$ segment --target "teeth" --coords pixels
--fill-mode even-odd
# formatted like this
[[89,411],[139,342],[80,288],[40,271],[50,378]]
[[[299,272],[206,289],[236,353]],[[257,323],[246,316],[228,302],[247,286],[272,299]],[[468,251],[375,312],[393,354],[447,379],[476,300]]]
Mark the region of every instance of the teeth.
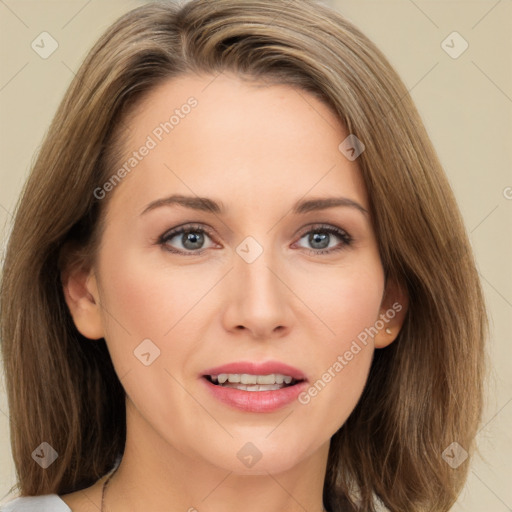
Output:
[[274,389],[280,389],[282,384],[291,384],[293,377],[280,374],[259,375],[243,374],[220,374],[210,376],[213,382],[224,385],[233,384],[240,384],[240,386],[235,386],[240,389],[247,388],[248,391],[256,391],[260,389],[250,389],[252,388],[256,388],[260,385],[272,386],[273,385],[279,385]]
[[275,384],[276,382],[276,375],[274,374],[269,374],[271,375],[263,376],[257,376],[257,384]]
[[[246,391],[262,391],[277,390],[282,388],[282,386],[278,384],[274,384],[270,385],[256,385],[248,386],[246,387]],[[242,389],[242,387],[238,387],[238,389]]]
[[258,377],[254,375],[245,374],[241,374],[240,378],[240,382],[243,384],[257,384],[257,379]]
[[265,385],[252,385],[236,384],[227,382],[229,383],[224,384],[223,387],[229,387],[241,390],[248,391],[269,391],[282,389],[285,386],[279,384]]

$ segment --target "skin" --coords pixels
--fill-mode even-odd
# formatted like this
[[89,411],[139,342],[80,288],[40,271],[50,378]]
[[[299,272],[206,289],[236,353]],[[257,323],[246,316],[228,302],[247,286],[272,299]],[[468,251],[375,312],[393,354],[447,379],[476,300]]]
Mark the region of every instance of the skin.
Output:
[[[348,160],[337,148],[348,134],[332,111],[309,93],[282,85],[252,84],[225,73],[218,76],[183,76],[158,85],[128,119],[130,134],[124,144],[128,156],[145,142],[149,134],[192,95],[199,103],[107,196],[106,225],[95,266],[84,271],[70,271],[63,277],[66,299],[78,331],[92,340],[104,337],[127,396],[127,439],[125,455],[107,490],[106,505],[113,512],[126,510],[236,512],[320,511],[330,437],[342,426],[362,394],[375,348],[385,347],[395,339],[404,321],[407,299],[400,288],[389,280],[387,288],[370,217],[355,208],[345,206],[292,215],[292,205],[301,198],[345,196],[369,210],[368,196],[356,161]],[[233,409],[211,398],[199,376],[207,368],[230,362],[279,360],[303,370],[310,384],[320,379],[365,328],[371,326],[398,300],[404,308],[386,324],[392,335],[382,330],[306,405],[295,402],[272,413],[249,413]],[[162,234],[187,222],[210,228],[211,236],[205,233],[202,255],[174,255],[157,242]],[[226,214],[196,211],[180,206],[163,206],[140,215],[150,202],[175,194],[209,197],[226,205]],[[61,497],[74,511],[99,510],[103,479],[87,489]],[[306,234],[326,232],[313,226],[320,223],[344,229],[354,240],[349,246],[335,235],[329,235],[328,248],[342,246],[342,250],[322,255]],[[160,356],[148,367],[134,357],[134,350],[147,337],[160,349]],[[250,264],[235,251],[247,236],[253,237],[264,251]],[[242,464],[236,453],[249,441],[263,454],[251,469]],[[167,247],[194,253],[180,234],[167,242]]]

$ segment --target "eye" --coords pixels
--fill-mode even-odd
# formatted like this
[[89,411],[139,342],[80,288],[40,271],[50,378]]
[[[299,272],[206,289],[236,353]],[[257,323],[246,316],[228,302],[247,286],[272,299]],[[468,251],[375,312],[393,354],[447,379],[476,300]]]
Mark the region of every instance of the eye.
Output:
[[[312,249],[306,248],[310,253],[314,255],[331,253],[342,250],[353,243],[353,238],[345,231],[334,226],[326,225],[317,225],[301,236],[300,240],[305,239],[312,247]],[[337,244],[330,244],[334,241],[333,238],[337,238],[342,242]]]
[[[211,238],[207,230],[199,226],[190,225],[179,227],[167,232],[161,236],[158,242],[160,244],[167,250],[174,253],[188,255],[197,255],[201,254],[203,250],[209,247],[203,248],[206,238]],[[176,248],[176,244],[182,245]],[[176,241],[171,243],[174,238]]]
[[[197,225],[185,225],[166,232],[159,238],[158,243],[170,252],[183,255],[200,255],[205,250],[214,246],[203,247],[207,238],[213,238],[208,229]],[[304,248],[314,255],[333,253],[343,249],[352,244],[353,238],[345,231],[332,225],[317,225],[302,235],[299,241],[305,239],[313,248]],[[342,242],[335,243],[335,238]]]

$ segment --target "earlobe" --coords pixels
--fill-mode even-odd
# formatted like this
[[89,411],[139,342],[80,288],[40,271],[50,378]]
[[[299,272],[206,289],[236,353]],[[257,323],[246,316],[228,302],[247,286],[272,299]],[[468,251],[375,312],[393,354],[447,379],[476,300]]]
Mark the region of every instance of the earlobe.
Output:
[[104,335],[97,284],[95,275],[92,270],[75,269],[61,273],[61,277],[64,295],[67,304],[76,327],[81,334],[87,338],[92,339],[102,339]]
[[379,328],[377,333],[374,338],[374,344],[375,348],[383,348],[391,344],[397,337],[403,325],[408,308],[408,295],[404,288],[397,283],[396,280],[389,280],[387,283],[378,318],[376,324]]

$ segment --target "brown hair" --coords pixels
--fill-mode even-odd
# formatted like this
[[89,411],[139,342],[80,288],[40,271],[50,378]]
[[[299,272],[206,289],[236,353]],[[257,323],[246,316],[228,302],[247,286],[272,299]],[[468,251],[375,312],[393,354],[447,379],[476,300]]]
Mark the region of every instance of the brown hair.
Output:
[[[54,118],[18,204],[3,271],[1,312],[2,348],[10,412],[12,449],[21,495],[64,494],[90,486],[111,469],[117,456],[123,453],[126,433],[124,391],[112,365],[104,340],[89,342],[77,332],[65,302],[60,277],[65,264],[63,248],[71,243],[88,250],[81,263],[94,256],[101,233],[102,210],[108,200],[98,201],[92,192],[109,178],[120,160],[123,123],[131,108],[162,81],[188,73],[216,74],[227,70],[247,79],[290,85],[317,95],[336,112],[346,129],[364,142],[365,150],[357,160],[369,194],[372,219],[386,276],[394,279],[407,290],[409,308],[402,331],[392,345],[376,351],[363,395],[347,421],[332,438],[324,490],[324,505],[330,510],[373,511],[375,498],[394,511],[448,511],[467,478],[469,459],[455,470],[442,459],[442,452],[455,440],[472,455],[481,415],[485,372],[484,347],[488,327],[482,292],[468,238],[453,193],[408,91],[384,56],[367,37],[335,11],[318,2],[303,0],[194,0],[181,6],[171,3],[152,3],[130,11],[113,24],[93,47],[70,86]],[[43,471],[30,454],[45,440],[60,454],[56,462]]]

